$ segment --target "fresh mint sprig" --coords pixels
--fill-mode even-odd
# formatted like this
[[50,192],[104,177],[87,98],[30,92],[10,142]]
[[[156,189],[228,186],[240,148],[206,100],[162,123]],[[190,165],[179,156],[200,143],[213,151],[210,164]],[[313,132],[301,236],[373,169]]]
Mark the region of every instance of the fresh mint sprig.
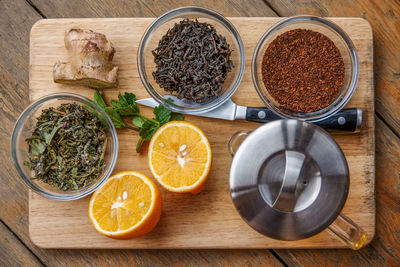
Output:
[[[116,128],[120,128],[127,127],[127,128],[139,131],[140,138],[136,146],[136,152],[139,153],[143,142],[151,139],[154,134],[161,126],[170,121],[182,121],[184,117],[180,114],[174,113],[163,105],[156,106],[153,111],[155,118],[149,118],[140,113],[140,109],[136,102],[136,97],[134,94],[125,92],[123,96],[120,92],[117,100],[111,100],[111,106],[107,106],[100,93],[96,90],[94,94],[94,101],[108,114]],[[131,127],[122,119],[126,116],[132,116],[132,124],[138,128]]]

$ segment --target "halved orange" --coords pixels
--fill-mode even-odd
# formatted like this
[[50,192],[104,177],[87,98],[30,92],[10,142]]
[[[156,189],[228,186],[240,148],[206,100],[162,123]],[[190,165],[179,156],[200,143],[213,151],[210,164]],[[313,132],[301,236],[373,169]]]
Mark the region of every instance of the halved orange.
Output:
[[125,171],[112,176],[92,195],[89,205],[89,217],[96,230],[102,234],[115,239],[127,239],[143,235],[151,231],[157,224],[161,215],[162,205],[161,195],[159,190],[152,180],[139,172],[129,171]]
[[203,132],[198,127],[191,123],[183,121],[172,121],[164,125],[155,133],[150,142],[148,158],[149,158],[149,166],[152,173],[156,180],[165,188],[170,191],[177,192],[185,192],[198,193],[202,191],[205,182],[209,174],[211,168],[212,156],[211,148],[208,140]]

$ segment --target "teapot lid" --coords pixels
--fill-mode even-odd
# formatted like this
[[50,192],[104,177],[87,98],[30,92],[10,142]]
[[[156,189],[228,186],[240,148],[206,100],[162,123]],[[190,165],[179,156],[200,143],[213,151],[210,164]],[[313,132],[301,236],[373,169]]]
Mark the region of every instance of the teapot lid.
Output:
[[349,185],[349,172],[347,162],[343,153],[338,145],[326,131],[319,127],[303,121],[293,120],[279,120],[265,124],[254,131],[244,140],[237,150],[232,162],[230,172],[230,189],[233,202],[242,218],[253,228],[263,234],[276,239],[285,240],[298,240],[312,236],[323,230],[333,222],[339,214],[347,198]]

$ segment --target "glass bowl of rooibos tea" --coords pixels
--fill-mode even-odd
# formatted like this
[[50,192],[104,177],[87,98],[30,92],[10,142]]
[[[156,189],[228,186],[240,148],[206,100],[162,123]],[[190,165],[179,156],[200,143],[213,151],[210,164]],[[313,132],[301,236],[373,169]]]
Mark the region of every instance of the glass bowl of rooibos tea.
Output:
[[110,118],[96,103],[80,95],[69,93],[59,93],[44,96],[28,106],[19,117],[14,127],[11,140],[11,151],[15,166],[19,174],[27,185],[37,193],[48,198],[61,201],[75,200],[89,195],[105,182],[111,173],[116,163],[118,152],[118,141],[116,131]]
[[267,107],[283,118],[289,118],[310,121],[317,121],[325,119],[334,114],[346,105],[356,89],[359,72],[359,67],[356,50],[349,36],[337,25],[329,20],[318,17],[306,15],[301,15],[284,19],[275,24],[266,31],[259,41],[254,52],[252,62],[252,74],[253,82],[259,95]]
[[157,18],[147,29],[144,34],[138,48],[138,69],[141,80],[148,93],[159,103],[165,105],[174,111],[194,114],[209,111],[219,106],[232,96],[238,87],[243,77],[245,63],[243,46],[240,36],[231,22],[221,15],[211,10],[198,7],[182,7],[170,11]]

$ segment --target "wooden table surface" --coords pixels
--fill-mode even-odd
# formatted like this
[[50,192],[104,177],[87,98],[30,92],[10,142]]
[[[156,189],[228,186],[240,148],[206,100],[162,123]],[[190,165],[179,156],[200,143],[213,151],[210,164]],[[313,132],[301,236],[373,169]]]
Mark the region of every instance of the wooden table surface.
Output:
[[[340,0],[336,1],[300,0],[248,0],[181,1],[167,0],[143,0],[139,1],[119,0],[0,0],[0,120],[2,124],[0,131],[0,163],[2,167],[0,189],[0,266],[74,266],[123,265],[158,266],[172,265],[199,266],[280,266],[284,265],[293,266],[400,266],[400,15],[400,0]],[[375,238],[370,245],[358,251],[344,250],[153,250],[49,250],[41,249],[32,244],[28,230],[28,190],[19,178],[12,161],[9,149],[10,137],[13,125],[20,113],[28,104],[28,77],[29,65],[28,58],[29,30],[36,21],[43,18],[102,17],[155,17],[173,8],[185,5],[195,5],[213,8],[226,16],[287,16],[306,13],[322,16],[346,16],[363,17],[372,24],[374,35],[374,57],[376,108],[376,232]]]

